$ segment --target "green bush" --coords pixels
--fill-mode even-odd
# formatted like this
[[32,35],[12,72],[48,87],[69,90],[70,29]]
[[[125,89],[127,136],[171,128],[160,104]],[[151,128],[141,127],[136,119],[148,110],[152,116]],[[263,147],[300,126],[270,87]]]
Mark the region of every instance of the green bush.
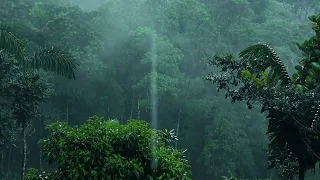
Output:
[[[124,126],[117,121],[111,120],[106,121],[96,116],[90,118],[86,124],[80,126],[70,127],[64,122],[57,122],[52,124],[47,127],[50,133],[48,137],[39,141],[44,158],[51,164],[57,165],[53,171],[47,172],[42,170],[30,169],[27,175],[27,179],[110,179],[114,180],[119,179],[189,179],[190,174],[188,162],[183,156],[183,152],[170,147],[170,142],[176,138],[171,131],[163,130],[165,131],[151,129],[149,124],[144,121],[132,120],[128,120]],[[157,146],[153,148],[154,141]]]

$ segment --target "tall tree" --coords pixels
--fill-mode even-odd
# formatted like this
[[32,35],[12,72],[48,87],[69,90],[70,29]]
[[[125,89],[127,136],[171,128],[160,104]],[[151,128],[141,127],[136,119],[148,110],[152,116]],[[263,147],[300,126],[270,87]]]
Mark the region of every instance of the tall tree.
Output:
[[305,171],[314,167],[319,160],[319,151],[318,146],[320,142],[318,139],[318,122],[319,100],[318,85],[319,71],[320,67],[318,63],[319,56],[318,52],[320,48],[320,15],[308,17],[313,23],[313,29],[316,35],[302,44],[298,44],[305,57],[300,63],[301,65],[296,67],[297,73],[290,77],[278,55],[269,46],[260,44],[251,46],[247,48],[239,53],[240,60],[235,60],[232,55],[227,55],[223,57],[216,56],[209,63],[221,69],[221,74],[209,75],[207,79],[217,84],[219,89],[226,89],[226,97],[231,97],[232,102],[246,100],[248,108],[252,108],[254,102],[258,102],[262,106],[261,112],[267,111],[269,120],[268,131],[270,143],[270,152],[269,152],[271,163],[270,168],[280,164],[284,169],[282,176],[285,179],[291,179],[298,173],[299,180],[303,180],[305,175]]
[[[1,95],[8,98],[11,103],[10,107],[13,115],[13,119],[17,120],[17,124],[21,129],[22,149],[23,159],[22,157],[21,175],[21,179],[24,179],[25,168],[26,164],[26,156],[27,146],[26,139],[27,129],[29,126],[32,119],[36,114],[40,104],[43,102],[47,95],[48,89],[46,83],[42,82],[39,74],[29,68],[37,69],[41,69],[59,74],[66,77],[75,79],[75,71],[78,65],[72,55],[57,48],[53,47],[46,49],[40,49],[40,51],[36,52],[32,55],[28,54],[26,50],[26,41],[21,38],[18,38],[19,35],[14,33],[14,29],[4,25],[1,25],[0,30],[0,46],[1,54],[10,56],[14,57],[7,65],[8,67],[12,66],[16,66],[16,75],[14,79],[3,79],[8,81],[8,85]],[[6,64],[4,59],[0,63],[4,72],[5,72]]]

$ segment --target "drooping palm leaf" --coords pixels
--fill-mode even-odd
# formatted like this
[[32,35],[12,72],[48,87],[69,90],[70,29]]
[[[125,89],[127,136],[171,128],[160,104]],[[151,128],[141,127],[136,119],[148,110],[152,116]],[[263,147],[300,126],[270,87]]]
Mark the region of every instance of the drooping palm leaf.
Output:
[[63,49],[55,47],[50,47],[52,48],[44,49],[40,49],[38,52],[34,53],[34,55],[30,63],[33,68],[42,69],[46,70],[47,71],[53,72],[66,77],[70,79],[72,78],[75,79],[75,72],[79,66],[76,62],[73,55],[67,51],[64,51]]
[[282,62],[279,57],[272,48],[271,49],[268,45],[262,44],[258,44],[249,47],[240,52],[239,55],[242,59],[242,60],[247,61],[248,64],[253,71],[256,72],[268,71],[269,73],[269,77],[268,81],[270,86],[275,86],[278,84],[282,85],[280,86],[285,86],[290,85],[291,81],[290,77]]
[[11,27],[1,24],[0,25],[0,50],[2,50],[15,56],[15,58],[21,62],[23,62],[25,59],[24,48],[23,44],[24,44],[22,40],[17,37],[14,33],[15,31]]
[[[286,163],[297,163],[299,161],[299,166],[304,167],[298,172],[302,174],[306,170],[314,167],[316,161],[314,161],[314,153],[309,153],[311,151],[307,136],[304,129],[309,124],[305,122],[314,119],[314,112],[310,112],[310,117],[302,116],[293,112],[285,112],[279,108],[280,104],[271,104],[264,108],[268,109],[268,115],[269,121],[267,134],[269,135],[270,145],[272,156],[270,160],[273,161],[271,168],[277,164],[282,166],[283,168]],[[242,51],[239,55],[246,64],[248,69],[257,74],[262,71],[268,72],[268,83],[269,87],[286,87],[291,85],[291,80],[282,62],[273,49],[266,45],[258,44],[249,47]],[[290,165],[284,172],[296,174],[298,170]],[[285,163],[282,162],[284,157],[288,157],[291,152],[293,157],[299,158],[293,159]],[[305,111],[308,107],[300,109]],[[290,96],[293,102],[295,101],[293,97]],[[289,102],[284,107],[290,106]],[[287,95],[283,96],[287,98]]]
[[[239,54],[241,61],[228,61],[227,58],[214,58],[214,63],[210,64],[220,68],[222,73],[230,74],[231,78],[225,76],[211,75],[207,79],[223,87],[218,86],[219,89],[227,89],[226,97],[231,97],[233,101],[252,100],[251,94],[255,94],[258,100],[262,105],[261,113],[267,110],[269,122],[268,127],[268,132],[270,143],[270,153],[271,167],[279,165],[285,174],[282,179],[291,179],[298,174],[299,180],[303,180],[305,175],[305,171],[314,168],[316,163],[320,161],[320,118],[319,114],[320,110],[320,98],[318,84],[319,80],[319,63],[320,33],[319,29],[320,25],[320,14],[310,17],[309,19],[314,22],[313,27],[316,35],[298,46],[304,53],[305,57],[296,68],[297,72],[292,77],[292,82],[284,66],[278,56],[273,49],[265,45],[260,44],[248,47]],[[224,87],[228,87],[236,76],[245,86],[232,90]],[[259,84],[259,80],[266,80],[267,77],[267,83]],[[238,71],[237,76],[231,74]]]
[[[246,68],[257,74],[258,73],[264,71],[268,71],[269,76],[268,79],[268,85],[271,87],[275,87],[276,85],[285,86],[290,84],[291,82],[290,78],[283,64],[279,57],[272,48],[266,45],[262,44],[258,44],[249,47],[240,52],[239,55],[246,64]],[[274,107],[267,107],[263,107],[262,110],[263,111],[267,109],[269,110],[269,125],[268,132],[270,140],[270,146],[272,150],[278,152],[283,150],[288,143],[289,136],[293,134],[291,131],[296,131],[292,121],[288,121],[287,114],[274,110],[270,110]]]
[[15,29],[9,26],[4,25],[0,25],[0,50],[10,54],[14,55],[15,57],[23,66],[33,68],[42,69],[53,72],[71,79],[71,78],[75,79],[75,72],[78,66],[72,54],[60,48],[54,47],[46,49],[39,49],[38,52],[34,53],[33,58],[32,56],[30,60],[25,51],[26,45],[22,38],[18,37],[17,33],[15,33]]

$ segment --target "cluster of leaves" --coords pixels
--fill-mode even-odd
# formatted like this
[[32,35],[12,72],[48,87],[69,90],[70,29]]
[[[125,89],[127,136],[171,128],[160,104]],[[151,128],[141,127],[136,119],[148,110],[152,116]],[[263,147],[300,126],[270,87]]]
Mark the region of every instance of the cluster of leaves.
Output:
[[172,131],[167,131],[153,130],[146,121],[128,120],[127,124],[121,125],[117,120],[110,120],[106,121],[96,116],[92,116],[87,123],[78,127],[71,127],[63,122],[57,122],[48,126],[49,136],[39,142],[44,156],[50,164],[54,164],[58,166],[54,172],[44,172],[33,169],[28,174],[28,179],[44,179],[50,177],[49,179],[68,179],[72,178],[93,179],[151,179],[189,179],[190,172],[188,162],[184,159],[183,152],[172,148],[168,145],[176,138]]
[[48,96],[50,93],[51,88],[46,78],[40,76],[44,74],[39,69],[56,73],[71,79],[71,78],[75,79],[75,71],[78,66],[72,54],[59,48],[54,47],[48,48],[43,48],[39,47],[35,48],[31,48],[28,45],[30,41],[22,37],[22,35],[13,28],[3,24],[0,24],[0,57],[1,85],[1,109],[0,113],[7,115],[0,117],[1,124],[5,122],[1,132],[1,136],[6,133],[7,138],[2,138],[3,141],[1,145],[7,141],[12,142],[13,133],[20,133],[22,142],[21,147],[23,154],[23,159],[21,169],[21,177],[23,180],[26,163],[26,157],[27,149],[26,136],[30,133],[27,128],[30,128],[31,120],[40,113],[38,111],[40,106]]
[[32,55],[28,54],[27,50],[27,41],[22,38],[14,29],[2,24],[0,26],[0,51],[1,55],[0,59],[1,71],[1,84],[3,87],[1,91],[3,109],[9,108],[13,113],[18,121],[20,121],[19,124],[33,117],[37,113],[34,112],[48,95],[49,84],[44,79],[40,78],[39,72],[33,70],[36,69],[42,69],[54,72],[70,78],[75,78],[75,69],[77,68],[77,64],[71,54],[54,47],[47,49],[41,49]]
[[[55,45],[62,46],[68,45],[68,47],[73,49],[78,48],[82,49],[90,45],[93,40],[97,40],[98,36],[92,28],[90,22],[99,14],[95,11],[84,13],[82,9],[79,6],[65,7],[48,3],[36,2],[30,10],[30,15],[34,18],[35,22],[31,28],[34,35],[32,39],[34,40],[36,44],[43,46],[50,40],[50,44],[51,43]],[[65,45],[65,42],[72,42],[73,44],[69,43]],[[74,34],[71,37],[70,34]],[[67,31],[68,33],[64,32]]]
[[74,57],[67,51],[63,49],[56,47],[45,48],[37,47],[37,49],[32,49],[34,53],[29,54],[28,49],[28,41],[23,37],[13,28],[4,24],[0,24],[0,48],[3,52],[14,56],[19,63],[26,68],[41,69],[59,74],[66,77],[75,79],[75,71],[79,65],[75,61]]
[[[305,17],[305,13],[306,15],[308,11],[313,10],[317,12],[318,10],[319,12],[318,1],[316,0],[306,0],[302,1],[298,0],[291,1],[285,0],[279,0],[277,1],[284,2],[288,2],[292,3],[293,8],[292,9],[294,13],[298,15],[299,14],[304,14]],[[306,16],[305,18],[307,18]]]
[[309,17],[309,19],[313,22],[312,27],[313,31],[315,32],[315,36],[311,37],[310,39],[305,41],[301,43],[297,43],[299,49],[302,51],[305,58],[304,59],[300,61],[299,65],[295,66],[295,68],[297,71],[292,77],[294,82],[308,88],[309,89],[319,89],[320,75],[320,64],[319,60],[320,54],[320,14],[318,15],[314,15]]
[[[239,178],[248,179],[254,179],[264,177],[268,174],[259,171],[266,168],[268,167],[259,163],[262,161],[266,162],[268,157],[262,149],[267,149],[267,138],[261,133],[265,128],[256,119],[261,119],[261,115],[254,111],[248,111],[246,105],[242,103],[237,103],[227,109],[224,103],[229,104],[223,100],[223,96],[215,101],[220,102],[220,106],[214,112],[217,114],[211,125],[206,127],[206,143],[203,150],[205,167],[206,167],[206,173],[214,179],[221,179],[221,176],[231,173],[235,175]],[[241,149],[241,151],[236,151],[233,149]],[[233,113],[238,110],[241,113]],[[251,127],[245,130],[244,127]],[[256,161],[253,159],[259,159],[260,161]]]
[[238,178],[232,177],[228,177],[230,178],[223,176],[223,180],[239,180]]
[[206,79],[218,85],[218,89],[226,89],[226,98],[231,96],[232,102],[246,100],[248,108],[252,108],[252,103],[257,102],[262,106],[261,112],[267,111],[269,120],[268,132],[270,143],[270,150],[269,154],[271,163],[270,167],[274,167],[278,165],[285,168],[282,175],[283,179],[291,179],[298,173],[301,180],[304,176],[304,172],[309,169],[314,167],[319,160],[320,152],[318,148],[319,144],[318,138],[319,134],[317,122],[318,122],[318,116],[319,96],[317,88],[317,79],[319,52],[318,42],[320,13],[318,16],[311,16],[309,19],[314,22],[313,29],[316,33],[316,36],[300,45],[299,48],[304,51],[305,58],[300,63],[297,74],[294,75],[292,81],[280,59],[274,51],[267,45],[257,45],[251,46],[240,52],[240,60],[235,60],[231,54],[224,57],[215,56],[208,64],[220,67],[220,74],[210,75]]
[[[42,64],[36,56],[33,60],[28,60],[24,50],[23,41],[18,39],[10,27],[1,25],[0,30],[0,72],[1,76],[0,80],[1,88],[0,93],[1,101],[0,105],[1,109],[0,113],[1,113],[0,121],[2,125],[0,133],[1,140],[0,145],[4,145],[8,142],[12,143],[15,139],[13,135],[17,132],[17,128],[22,125],[22,128],[29,124],[29,120],[38,114],[37,110],[43,101],[50,93],[51,85],[43,78],[41,78],[41,73],[36,71],[31,70],[25,67],[31,67],[36,64],[35,60]],[[39,59],[42,59],[46,56],[43,56]]]

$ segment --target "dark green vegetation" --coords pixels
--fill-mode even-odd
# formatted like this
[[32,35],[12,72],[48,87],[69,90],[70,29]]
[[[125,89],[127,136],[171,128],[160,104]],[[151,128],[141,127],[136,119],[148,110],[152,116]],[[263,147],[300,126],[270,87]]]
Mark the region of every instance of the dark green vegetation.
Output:
[[[59,1],[46,0],[39,3],[35,0],[1,0],[0,5],[0,55],[0,87],[0,178],[10,180],[19,179],[28,168],[36,168],[29,172],[30,176],[40,173],[35,169],[43,169],[52,175],[69,169],[62,166],[86,157],[80,154],[66,158],[53,157],[55,151],[49,147],[59,140],[71,142],[57,147],[66,147],[65,153],[76,153],[75,149],[67,148],[77,144],[71,140],[85,135],[86,127],[92,127],[86,119],[94,115],[108,119],[118,119],[119,125],[112,124],[111,121],[104,122],[102,127],[118,126],[122,133],[118,135],[125,138],[129,126],[140,127],[144,122],[133,121],[125,125],[127,119],[144,119],[151,122],[150,97],[151,61],[154,56],[157,62],[158,129],[174,129],[179,140],[165,147],[162,157],[167,157],[169,153],[173,152],[180,156],[178,149],[187,149],[185,155],[192,172],[191,179],[200,180],[218,180],[232,175],[244,179],[277,179],[280,173],[284,180],[295,174],[310,180],[319,180],[318,170],[315,174],[305,171],[313,168],[318,161],[318,137],[316,116],[319,104],[317,100],[318,81],[316,36],[306,43],[296,46],[294,42],[304,40],[312,37],[319,26],[313,25],[314,31],[307,17],[320,11],[320,7],[315,0],[296,1],[276,0],[136,0],[94,0],[90,1],[78,0]],[[223,68],[224,77],[216,84],[218,89],[233,84],[227,79],[233,77],[239,86],[226,92],[236,101],[243,100],[232,105],[224,97],[224,93],[216,93],[211,85],[203,80],[202,76],[213,69],[204,69],[204,60],[220,52],[236,52],[243,49],[238,60],[230,56],[217,57],[211,62]],[[92,148],[106,147],[103,152],[112,154],[106,162],[116,163],[129,160],[121,158],[121,149],[107,149],[110,142],[103,144],[99,140],[88,143],[89,139],[81,138],[79,142],[85,142],[89,145],[98,145]],[[121,173],[144,176],[147,166],[132,166],[132,170]],[[73,134],[55,139],[53,132],[60,132],[64,129]],[[172,165],[185,164],[183,158],[171,156]],[[92,168],[83,172],[67,174],[76,176],[82,173],[102,173]],[[150,150],[138,155],[150,160]],[[262,105],[264,112],[269,116],[268,120],[259,111],[258,105]],[[269,159],[273,168],[268,170],[268,145],[270,145]],[[171,174],[178,174],[189,170],[183,168]],[[64,126],[57,126],[56,120],[65,122]],[[95,163],[89,162],[97,168],[101,168],[99,162]],[[81,163],[77,163],[72,167],[82,169]],[[146,128],[142,134],[156,131]],[[260,45],[249,46],[257,43],[265,43],[271,46]],[[91,134],[88,138],[104,138]],[[39,139],[50,140],[38,144]],[[148,148],[150,144],[146,143],[141,148]],[[140,158],[134,165],[145,161]],[[247,106],[253,106],[252,111],[247,110]],[[122,139],[113,143],[124,143]],[[234,68],[233,74],[227,70]],[[220,73],[217,68],[213,74]],[[49,124],[49,131],[44,128]],[[275,50],[281,58],[276,57]],[[49,165],[50,156],[53,163]],[[104,175],[121,175],[113,173]],[[121,163],[120,171],[125,164]],[[265,135],[267,131],[270,139]]]
[[[28,179],[51,179],[70,179],[74,178],[89,179],[108,179],[112,180],[121,179],[148,179],[152,178],[163,179],[189,179],[188,165],[187,161],[183,157],[183,152],[175,150],[169,147],[169,143],[175,142],[176,138],[172,132],[150,129],[150,125],[144,121],[128,120],[127,125],[121,125],[118,121],[114,120],[103,121],[100,117],[93,117],[88,120],[88,123],[79,127],[70,127],[64,122],[60,122],[54,123],[48,126],[50,132],[49,137],[40,141],[41,146],[41,150],[48,161],[58,165],[57,170],[48,174],[42,170],[38,172],[34,169],[27,175]],[[158,141],[157,151],[153,151],[152,141]]]
[[206,78],[219,86],[217,88],[226,90],[226,97],[230,97],[232,102],[241,101],[246,101],[248,108],[251,109],[254,103],[261,105],[261,112],[267,112],[267,117],[269,120],[267,133],[269,137],[269,156],[271,169],[279,165],[282,170],[281,175],[282,179],[293,179],[297,174],[300,180],[304,180],[306,171],[310,169],[315,169],[315,165],[320,161],[320,143],[319,139],[320,135],[320,124],[319,116],[320,104],[319,95],[320,67],[319,63],[320,55],[320,14],[308,17],[314,24],[311,25],[316,35],[301,43],[297,43],[298,47],[303,53],[303,58],[296,67],[296,71],[291,78],[279,57],[272,48],[266,45],[259,44],[248,47],[239,53],[239,59],[235,59],[230,55],[226,55],[222,57],[215,56],[208,64],[218,67],[222,71],[218,74],[210,75]]

